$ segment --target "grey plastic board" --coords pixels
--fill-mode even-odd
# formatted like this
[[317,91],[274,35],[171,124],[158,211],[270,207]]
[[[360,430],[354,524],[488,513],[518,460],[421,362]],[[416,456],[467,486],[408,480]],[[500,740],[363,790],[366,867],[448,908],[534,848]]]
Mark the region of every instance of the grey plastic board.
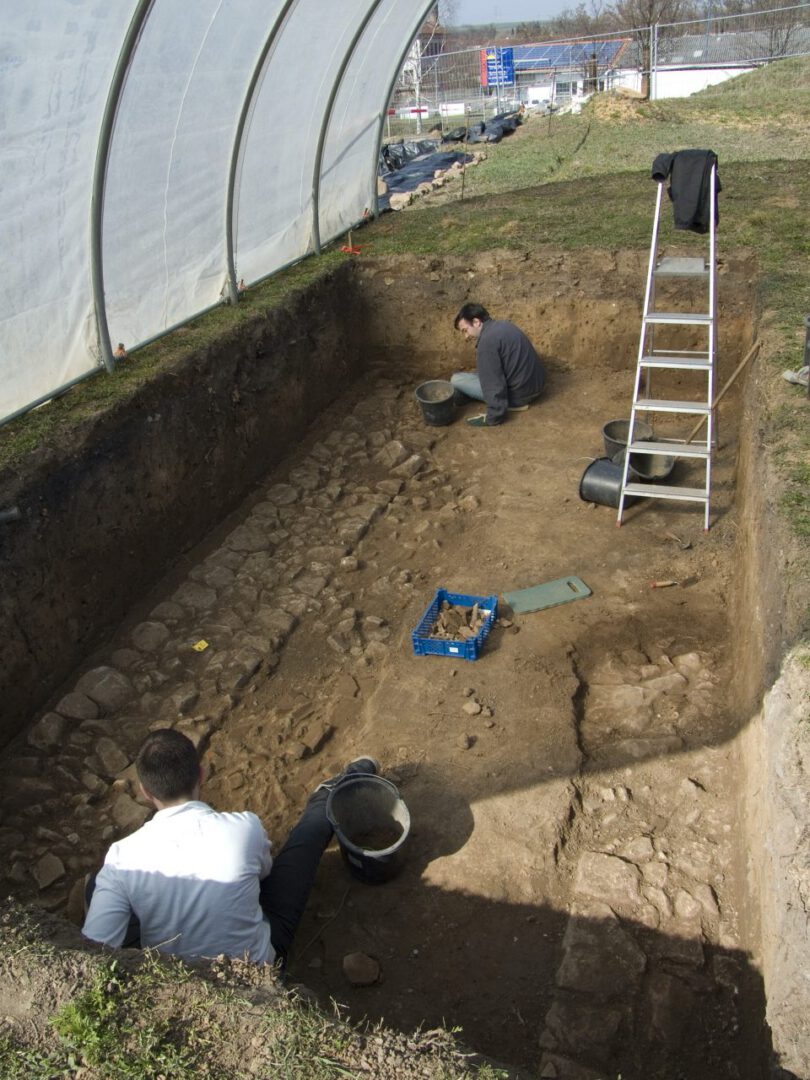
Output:
[[592,590],[578,576],[568,576],[524,589],[503,594],[505,600],[516,614],[537,611],[585,598],[591,595]]

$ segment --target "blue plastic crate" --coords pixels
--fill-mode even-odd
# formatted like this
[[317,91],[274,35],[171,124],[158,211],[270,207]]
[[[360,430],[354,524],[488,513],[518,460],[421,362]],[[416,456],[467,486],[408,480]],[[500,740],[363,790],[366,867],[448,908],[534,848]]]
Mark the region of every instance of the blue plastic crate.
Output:
[[[416,656],[433,655],[444,655],[473,661],[477,660],[479,652],[497,617],[498,595],[482,596],[452,593],[440,588],[412,634],[414,652]],[[468,640],[459,640],[435,638],[430,635],[438,617],[441,604],[445,600],[452,605],[471,607],[478,602],[479,609],[488,613],[485,622],[475,637]]]

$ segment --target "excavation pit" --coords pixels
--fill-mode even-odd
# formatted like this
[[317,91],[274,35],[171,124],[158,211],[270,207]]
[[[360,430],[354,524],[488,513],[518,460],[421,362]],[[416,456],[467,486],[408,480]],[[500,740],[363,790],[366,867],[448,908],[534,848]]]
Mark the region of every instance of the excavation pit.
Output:
[[[710,533],[698,508],[648,502],[633,507],[618,532],[613,509],[581,502],[576,486],[607,418],[625,414],[632,390],[642,266],[629,255],[589,284],[589,295],[536,294],[542,269],[505,261],[477,298],[525,328],[550,363],[545,399],[497,429],[426,428],[413,397],[414,384],[472,363],[451,324],[468,284],[448,288],[458,268],[447,266],[441,304],[420,261],[363,262],[328,289],[354,290],[367,338],[343,347],[343,392],[316,417],[298,414],[284,445],[263,449],[266,476],[252,462],[269,396],[256,407],[240,383],[242,447],[230,465],[216,456],[216,435],[194,449],[216,467],[218,490],[233,490],[224,520],[209,520],[210,505],[185,510],[176,523],[165,575],[115,594],[128,613],[114,633],[95,633],[96,650],[81,667],[64,645],[61,678],[35,716],[32,690],[17,711],[35,721],[5,747],[2,833],[7,892],[77,917],[81,881],[111,840],[146,818],[135,796],[130,765],[142,736],[158,721],[177,725],[202,742],[212,772],[203,796],[219,809],[253,809],[279,845],[315,785],[360,752],[377,756],[409,805],[412,825],[403,872],[377,890],[349,878],[335,846],[327,852],[299,937],[290,975],[312,988],[324,1005],[340,1000],[354,1019],[384,1020],[405,1030],[453,1023],[473,1049],[540,1075],[541,1062],[634,1075],[762,1077],[767,1057],[762,976],[752,959],[740,794],[745,785],[744,742],[755,695],[737,677],[740,659],[757,652],[757,626],[731,630],[727,604],[742,587],[735,565],[747,496],[741,382],[723,402]],[[587,602],[511,618],[496,626],[477,664],[428,663],[412,654],[410,635],[439,581],[458,591],[472,581],[492,595],[576,573],[594,592]],[[731,371],[752,340],[751,266],[731,260],[721,288],[722,364]],[[377,958],[383,977],[373,988],[346,985],[341,958],[356,950]],[[127,472],[157,487],[159,447],[128,439]],[[204,411],[154,437],[174,441],[177,460]],[[69,506],[78,544],[92,507],[90,488]],[[283,399],[288,410],[306,370],[292,363]],[[91,607],[121,573],[100,566]],[[224,409],[233,389],[223,379],[206,408]],[[79,600],[63,593],[67,618],[78,618]]]

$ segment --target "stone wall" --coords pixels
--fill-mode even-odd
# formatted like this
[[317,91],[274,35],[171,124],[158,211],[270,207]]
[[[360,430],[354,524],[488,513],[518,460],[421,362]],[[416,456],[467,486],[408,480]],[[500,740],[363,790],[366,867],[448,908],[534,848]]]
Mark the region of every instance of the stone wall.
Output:
[[0,526],[0,566],[3,580],[0,608],[0,745],[8,741],[147,591],[181,553],[197,543],[247,496],[258,479],[280,460],[322,410],[360,372],[363,362],[356,298],[348,265],[277,310],[261,311],[243,320],[231,336],[166,367],[127,398],[80,429],[70,447],[50,447],[32,456],[25,468],[0,476],[0,506],[18,505],[22,519]]

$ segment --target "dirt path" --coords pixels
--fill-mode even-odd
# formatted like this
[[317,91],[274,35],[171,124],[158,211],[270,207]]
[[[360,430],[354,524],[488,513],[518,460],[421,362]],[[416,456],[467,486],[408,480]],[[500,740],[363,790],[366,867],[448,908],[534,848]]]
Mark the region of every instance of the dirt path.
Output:
[[[734,398],[723,409],[724,440],[715,470],[713,529],[704,535],[701,509],[649,502],[631,510],[618,531],[613,510],[579,500],[578,483],[589,460],[601,454],[601,426],[626,412],[631,380],[627,372],[593,373],[556,367],[543,402],[497,429],[425,428],[412,397],[413,381],[374,372],[330,413],[265,489],[165,583],[92,670],[7,755],[1,838],[8,886],[19,895],[78,914],[81,879],[114,836],[137,825],[147,813],[133,798],[131,758],[148,726],[175,722],[208,745],[208,798],[216,807],[255,809],[279,843],[316,783],[360,752],[372,752],[399,786],[414,819],[403,872],[385,885],[370,887],[349,877],[336,849],[328,851],[300,936],[291,975],[353,1016],[403,1026],[457,1024],[471,1047],[545,1077],[757,1077],[760,1006],[757,982],[739,945],[737,918],[742,886],[735,841],[737,770],[733,737],[744,719],[726,712],[725,612],[734,524]],[[572,574],[584,578],[592,597],[499,624],[478,662],[413,655],[410,634],[438,587],[485,596]],[[351,987],[341,971],[343,955],[362,950],[381,963],[381,979],[372,987]],[[677,580],[676,587],[650,589],[655,580]]]

